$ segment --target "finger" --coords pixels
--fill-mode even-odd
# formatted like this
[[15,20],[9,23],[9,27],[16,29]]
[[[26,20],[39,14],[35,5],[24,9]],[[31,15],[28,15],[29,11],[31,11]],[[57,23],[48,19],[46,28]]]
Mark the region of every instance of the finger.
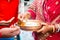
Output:
[[41,29],[37,31],[37,33],[42,32],[43,29]]
[[15,36],[19,34],[20,32],[20,30],[18,30],[16,31],[11,33],[11,35]]
[[10,28],[13,28],[13,25],[11,25]]
[[45,25],[44,26],[49,24],[42,22],[41,25]]
[[13,32],[11,33],[18,32],[21,30],[19,28]]
[[16,35],[20,33],[20,29],[18,27],[18,29],[12,32],[10,32],[14,35]]
[[18,19],[22,21],[23,19],[23,14],[19,14]]
[[19,28],[21,27],[16,26],[14,26],[16,29],[16,31],[21,29]]
[[20,27],[16,24],[18,23],[14,24],[14,27],[20,29]]
[[11,34],[12,33],[18,30],[18,28],[11,28],[10,32],[11,30]]
[[18,19],[22,18],[22,14],[18,14]]
[[41,28],[41,29],[37,31],[37,33],[42,32],[43,34],[44,27]]

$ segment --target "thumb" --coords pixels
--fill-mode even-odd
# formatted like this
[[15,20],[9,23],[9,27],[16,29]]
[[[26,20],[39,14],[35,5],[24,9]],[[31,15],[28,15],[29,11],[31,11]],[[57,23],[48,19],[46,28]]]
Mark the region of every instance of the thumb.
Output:
[[45,26],[49,24],[42,22],[41,25]]
[[11,28],[11,33],[15,32],[17,29],[18,28]]
[[18,19],[22,21],[23,19],[23,14],[19,14],[18,17]]
[[43,34],[44,27],[41,28],[41,29],[37,31],[37,33],[42,32]]
[[42,32],[43,29],[41,29],[37,31],[37,33]]

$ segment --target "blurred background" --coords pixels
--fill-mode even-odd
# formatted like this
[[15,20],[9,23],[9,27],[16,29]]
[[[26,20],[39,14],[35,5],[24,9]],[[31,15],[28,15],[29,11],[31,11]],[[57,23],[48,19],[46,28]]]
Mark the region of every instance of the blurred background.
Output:
[[19,4],[19,12],[23,13],[27,11],[25,10],[27,10],[29,5],[34,1],[32,0],[21,0],[21,4]]
[[[18,38],[14,37],[17,39],[14,40],[18,39],[16,40],[34,40],[33,36],[32,35],[32,31],[28,31],[20,30],[21,33],[16,37]],[[28,6],[34,1],[32,0],[21,0],[21,4],[19,4],[19,8],[17,9],[19,9],[19,13],[23,13],[24,14],[28,8]]]

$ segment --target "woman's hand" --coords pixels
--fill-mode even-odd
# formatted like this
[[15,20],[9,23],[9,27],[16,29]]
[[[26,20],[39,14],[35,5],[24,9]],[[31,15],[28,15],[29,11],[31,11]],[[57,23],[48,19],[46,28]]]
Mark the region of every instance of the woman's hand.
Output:
[[53,29],[54,25],[51,25],[45,24],[45,26],[42,26],[42,28],[38,30],[37,29],[37,33],[42,32],[40,33],[45,33],[49,31],[52,31],[53,33]]
[[20,32],[20,28],[19,27],[11,26],[11,28],[4,28],[0,29],[0,31],[2,35],[2,37],[12,37],[18,35]]
[[23,14],[19,14],[18,17],[19,20],[26,20],[30,18],[31,16],[29,15],[31,14],[27,12]]

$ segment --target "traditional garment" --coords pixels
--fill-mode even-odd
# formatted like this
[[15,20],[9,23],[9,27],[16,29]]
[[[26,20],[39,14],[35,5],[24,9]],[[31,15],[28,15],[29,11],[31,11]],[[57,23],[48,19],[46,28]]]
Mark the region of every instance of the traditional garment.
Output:
[[[18,6],[19,0],[10,0],[8,3],[8,0],[0,0],[0,21],[4,21],[2,20],[6,21],[10,20],[12,17],[16,17],[14,19],[8,27],[10,27],[10,25],[14,24],[17,20],[18,12]],[[13,38],[0,38],[0,40],[13,40]],[[0,26],[0,30],[2,28],[4,28],[8,26]]]
[[[58,23],[59,25],[60,21],[60,0],[34,0],[34,1],[30,6],[28,10],[28,12],[30,12],[32,17],[33,17],[39,20],[50,23],[55,24],[53,23]],[[55,32],[57,33],[52,33],[45,39],[50,40],[60,40],[60,32]],[[41,40],[39,38],[39,34],[37,33],[36,32],[34,36],[34,33],[33,35],[35,39],[36,40]],[[35,14],[37,16],[34,16]],[[33,13],[34,15],[32,15]]]

